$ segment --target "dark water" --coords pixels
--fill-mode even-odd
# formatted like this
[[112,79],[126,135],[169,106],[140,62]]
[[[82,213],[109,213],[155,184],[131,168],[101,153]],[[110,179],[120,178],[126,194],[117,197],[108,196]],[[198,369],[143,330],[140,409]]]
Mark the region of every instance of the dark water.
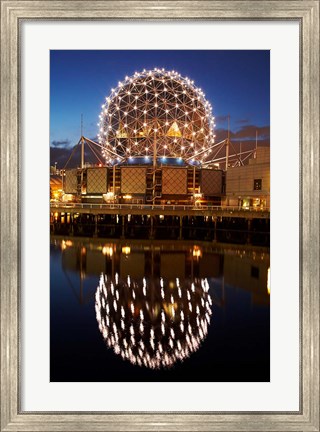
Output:
[[270,381],[270,290],[267,285],[269,262],[269,252],[228,246],[225,250],[211,244],[168,242],[129,241],[107,242],[100,240],[77,240],[73,238],[52,238],[51,243],[50,354],[51,381],[79,382],[88,381],[171,381],[228,382]]

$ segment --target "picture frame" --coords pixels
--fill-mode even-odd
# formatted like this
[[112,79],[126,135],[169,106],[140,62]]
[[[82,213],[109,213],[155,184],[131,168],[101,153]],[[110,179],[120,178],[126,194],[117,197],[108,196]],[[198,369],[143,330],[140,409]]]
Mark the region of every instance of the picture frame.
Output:
[[[319,249],[319,64],[319,0],[303,1],[202,1],[68,1],[21,1],[1,1],[1,238],[1,431],[103,430],[108,431],[150,430],[167,431],[189,430],[200,431],[217,430],[319,431]],[[21,297],[21,225],[20,221],[21,165],[20,108],[21,99],[19,79],[21,70],[19,61],[20,39],[20,22],[27,20],[116,20],[183,20],[291,20],[298,21],[300,26],[300,271],[300,406],[299,412],[181,412],[177,413],[167,412],[114,412],[94,413],[21,412],[20,405],[21,359],[20,355]]]

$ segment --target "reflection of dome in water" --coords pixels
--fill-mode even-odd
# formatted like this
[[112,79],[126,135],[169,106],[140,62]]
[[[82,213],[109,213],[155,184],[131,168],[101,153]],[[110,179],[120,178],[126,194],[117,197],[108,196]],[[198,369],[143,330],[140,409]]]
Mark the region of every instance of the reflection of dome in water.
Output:
[[185,281],[180,285],[179,279],[166,283],[162,278],[149,284],[144,278],[141,284],[128,278],[126,282],[118,280],[117,274],[115,280],[102,275],[96,293],[96,316],[100,330],[109,347],[112,347],[115,353],[135,364],[155,369],[171,366],[179,360],[182,361],[199,348],[201,342],[207,335],[211,314],[211,298],[208,292],[209,286],[206,279],[190,281]]
[[203,91],[195,86],[189,78],[185,78],[176,72],[156,69],[150,71],[137,72],[131,77],[126,77],[124,81],[119,83],[118,87],[112,90],[111,95],[107,98],[100,115],[100,125],[99,142],[104,147],[103,152],[107,163],[112,163],[116,160],[123,161],[141,157],[152,160],[155,151],[158,158],[178,158],[191,163],[202,162],[211,152],[210,146],[214,143],[214,119],[211,112],[211,105],[205,98]]

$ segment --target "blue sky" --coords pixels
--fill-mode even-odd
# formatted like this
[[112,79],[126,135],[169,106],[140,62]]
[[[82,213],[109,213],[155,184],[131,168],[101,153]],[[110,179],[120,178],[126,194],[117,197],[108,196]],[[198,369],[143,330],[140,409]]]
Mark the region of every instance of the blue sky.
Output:
[[95,138],[98,131],[97,123],[102,104],[113,87],[127,75],[131,75],[136,71],[157,68],[173,69],[193,80],[197,86],[202,88],[213,107],[213,114],[216,119],[216,134],[218,140],[225,137],[227,126],[227,116],[230,115],[231,139],[244,141],[254,139],[256,129],[263,144],[269,144],[270,117],[270,58],[269,51],[244,50],[230,51],[199,50],[195,51],[187,50],[118,51],[72,50],[53,50],[50,54],[50,136],[51,160],[59,158],[58,163],[62,164],[67,154],[80,138],[80,120],[83,113],[83,135],[89,138]]

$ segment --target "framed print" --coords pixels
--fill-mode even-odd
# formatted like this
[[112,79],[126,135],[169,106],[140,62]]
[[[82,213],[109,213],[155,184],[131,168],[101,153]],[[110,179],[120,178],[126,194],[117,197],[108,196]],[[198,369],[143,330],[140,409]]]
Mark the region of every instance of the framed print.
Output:
[[263,430],[319,430],[319,17],[319,1],[276,2],[188,1],[169,2],[1,1],[1,424],[1,430]]

